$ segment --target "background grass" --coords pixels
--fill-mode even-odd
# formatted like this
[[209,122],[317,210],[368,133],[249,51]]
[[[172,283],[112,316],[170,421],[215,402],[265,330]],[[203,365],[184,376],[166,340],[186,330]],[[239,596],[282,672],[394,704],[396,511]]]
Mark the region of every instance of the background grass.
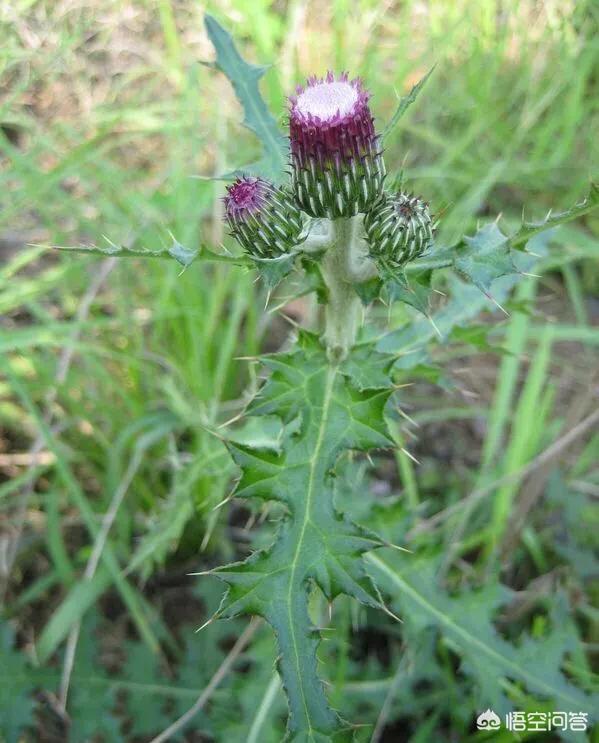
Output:
[[[387,141],[386,164],[443,214],[439,240],[450,240],[502,212],[505,224],[571,206],[597,171],[599,13],[594,2],[409,1],[253,2],[45,2],[18,0],[1,8],[0,203],[0,517],[2,521],[0,587],[19,648],[54,674],[44,689],[56,692],[66,639],[88,611],[104,619],[114,640],[138,638],[161,660],[156,681],[173,689],[184,627],[201,625],[220,587],[196,589],[186,573],[246,553],[249,529],[262,517],[230,504],[214,510],[229,494],[235,473],[224,448],[209,430],[235,416],[255,383],[253,365],[236,359],[284,344],[289,327],[274,313],[264,313],[264,290],[242,269],[197,264],[184,273],[168,263],[67,258],[29,244],[120,243],[158,248],[174,237],[186,246],[226,240],[219,217],[223,182],[191,177],[217,175],[254,159],[257,145],[239,125],[240,111],[226,80],[204,63],[214,58],[201,18],[209,10],[232,32],[246,59],[271,66],[260,89],[284,126],[286,93],[310,73],[346,69],[367,81],[378,123],[389,120],[399,96],[437,64],[421,96]],[[475,333],[438,348],[435,359],[452,385],[418,385],[403,399],[418,428],[398,424],[397,436],[412,454],[378,462],[365,488],[409,507],[413,542],[442,547],[444,573],[481,583],[493,571],[524,596],[546,596],[558,582],[573,593],[587,650],[597,650],[587,556],[567,528],[556,549],[553,499],[572,496],[572,522],[588,518],[587,498],[599,494],[599,435],[596,424],[523,480],[513,476],[597,409],[598,288],[596,219],[563,228],[556,238],[560,255],[541,277],[520,284],[506,318],[486,312],[475,321]],[[378,629],[343,603],[334,614],[351,649],[329,650],[337,662],[332,695],[341,705],[355,683],[369,684],[368,659]],[[242,706],[239,739],[276,740],[282,700],[276,676],[255,659],[269,656],[269,639],[258,634],[252,678],[260,704]],[[61,741],[65,729],[51,697],[38,699],[38,729]],[[191,704],[213,661],[200,657],[196,678],[185,677],[191,693],[164,713],[167,721]],[[425,740],[430,721],[405,713],[411,740]],[[92,550],[111,504],[117,507],[101,555]],[[197,719],[196,728],[219,740],[234,740],[213,721]],[[285,311],[309,323],[314,308],[297,300]],[[385,668],[394,663],[401,636],[384,645]],[[386,522],[396,542],[405,512]],[[99,668],[120,666],[105,647]],[[379,732],[395,741],[392,715]],[[160,730],[160,719],[139,734],[143,740]],[[406,321],[404,309],[390,314],[392,327]],[[428,517],[463,502],[442,521]],[[455,740],[455,721],[437,722]],[[446,684],[457,671],[448,660]]]

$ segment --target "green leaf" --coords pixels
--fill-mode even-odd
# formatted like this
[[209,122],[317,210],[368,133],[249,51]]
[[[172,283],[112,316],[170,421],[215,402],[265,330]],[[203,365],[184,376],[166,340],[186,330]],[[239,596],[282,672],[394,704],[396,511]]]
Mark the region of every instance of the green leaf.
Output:
[[478,287],[484,294],[488,295],[493,281],[502,276],[517,272],[511,256],[508,238],[501,231],[495,222],[482,227],[473,237],[465,236],[460,244],[455,248],[454,267],[462,275]]
[[230,81],[243,108],[244,114],[243,124],[255,134],[263,145],[263,154],[258,162],[242,168],[243,172],[250,172],[264,177],[279,183],[283,178],[284,171],[288,164],[288,147],[287,140],[279,129],[277,123],[268,109],[259,91],[258,82],[268,68],[247,63],[238,52],[230,35],[211,15],[205,14],[205,23],[207,32],[216,52],[216,66]]
[[127,247],[116,244],[110,241],[104,246],[91,245],[69,246],[44,246],[54,249],[87,255],[94,255],[103,257],[136,258],[146,258],[175,259],[185,269],[198,259],[203,261],[227,263],[234,265],[251,265],[250,260],[245,256],[234,256],[215,253],[202,247],[196,249],[186,248],[174,239],[171,247],[154,250],[143,247]]
[[471,325],[464,328],[458,327],[454,328],[451,334],[451,340],[469,344],[481,351],[495,353],[509,353],[503,347],[492,344],[489,340],[489,335],[494,331],[494,326],[484,325]]
[[436,65],[435,64],[419,82],[415,84],[407,95],[400,98],[398,105],[391,119],[383,132],[382,138],[383,142],[397,124],[411,104],[415,101],[422,88],[434,70]]
[[422,314],[429,318],[429,311],[431,290],[430,285],[432,272],[428,271],[416,276],[412,276],[408,279],[405,273],[395,275],[385,279],[384,286],[389,302],[397,301],[401,301],[413,307]]
[[275,288],[281,280],[289,274],[293,267],[296,256],[294,253],[289,255],[283,255],[276,258],[260,258],[252,257],[252,261],[258,271],[260,276],[270,290]]
[[379,297],[382,286],[382,282],[380,278],[376,277],[367,281],[355,283],[353,286],[363,305],[368,306]]
[[0,625],[0,738],[7,743],[16,743],[20,740],[24,728],[33,723],[33,717],[34,703],[32,694],[36,684],[36,680],[29,667],[26,656],[13,648],[14,633],[10,625],[3,621]]
[[142,643],[128,642],[125,646],[127,653],[127,659],[122,672],[122,679],[130,684],[125,701],[125,706],[131,725],[129,735],[134,736],[151,736],[156,734],[167,727],[170,721],[170,716],[165,713],[163,695],[150,695],[145,687],[153,685],[160,687],[164,682],[164,675],[161,671],[158,660],[154,654],[150,654]]
[[337,513],[333,505],[334,473],[338,456],[347,448],[361,450],[393,446],[384,421],[384,407],[393,388],[384,371],[393,360],[366,347],[357,347],[342,366],[331,365],[317,337],[302,330],[294,351],[265,357],[264,362],[272,374],[248,411],[252,415],[280,415],[289,432],[280,452],[228,442],[233,456],[242,471],[235,496],[280,501],[288,512],[270,549],[252,554],[246,561],[225,566],[212,572],[230,585],[217,616],[232,617],[242,613],[261,615],[273,626],[280,652],[279,667],[288,699],[290,714],[287,732],[297,741],[329,741],[349,735],[330,708],[317,673],[317,648],[320,636],[309,618],[307,607],[311,585],[316,584],[330,601],[343,592],[372,607],[382,608],[381,598],[366,572],[361,554],[384,544],[378,537]]
[[589,194],[580,202],[568,210],[564,212],[553,214],[549,212],[545,219],[537,222],[523,222],[518,231],[509,238],[510,247],[518,249],[524,249],[529,240],[540,233],[571,221],[591,212],[599,206],[599,184],[591,183]]
[[98,648],[97,617],[89,613],[82,624],[73,672],[73,678],[69,698],[68,712],[71,721],[69,739],[73,741],[87,741],[97,739],[98,735],[106,743],[117,743],[122,740],[119,723],[114,712],[116,704],[116,688],[114,684],[101,685],[88,683],[84,679],[105,679],[109,678],[98,662]]
[[[187,628],[183,633],[184,648],[181,662],[177,671],[177,684],[182,688],[201,689],[206,687],[220,666],[225,656],[222,647],[241,631],[237,623],[213,622],[199,633]],[[185,729],[172,739],[187,740],[185,734],[193,730],[197,730],[213,738],[213,732],[205,709],[201,710],[185,728]],[[207,579],[201,583],[204,590],[208,583],[208,594],[214,594],[214,602],[211,595],[206,596],[206,591],[202,590],[202,600],[207,603],[207,610],[212,611],[216,610],[222,594],[222,586],[215,580]],[[186,713],[190,706],[189,699],[181,698],[175,701],[172,713],[173,720]],[[228,688],[225,693],[229,696]]]
[[508,602],[511,593],[498,583],[488,582],[482,590],[464,591],[455,596],[449,596],[436,579],[437,560],[433,558],[411,558],[400,566],[397,560],[394,565],[376,555],[369,555],[366,560],[389,592],[397,597],[396,606],[404,620],[408,638],[418,638],[427,628],[433,628],[442,635],[449,644],[457,649],[463,662],[463,670],[475,679],[479,710],[489,706],[500,714],[512,709],[503,689],[502,678],[523,683],[529,692],[554,701],[557,709],[569,711],[593,710],[593,703],[584,693],[569,682],[560,670],[565,654],[573,650],[579,642],[575,628],[562,602],[556,605],[552,619],[552,630],[539,640],[524,636],[517,645],[509,643],[498,634],[493,622],[495,611]]
[[[483,310],[487,301],[477,288],[462,281],[456,275],[449,278],[451,299],[439,310],[432,315],[436,327],[444,340],[448,337],[454,327],[465,324]],[[389,353],[403,354],[404,366],[419,364],[422,359],[417,352],[437,336],[434,328],[428,319],[422,318],[407,324],[403,327],[384,335],[377,344],[378,351]],[[494,291],[498,301],[502,301],[508,290],[515,282],[516,277],[509,277],[503,279],[501,288]],[[508,282],[508,286],[504,288],[504,282]]]

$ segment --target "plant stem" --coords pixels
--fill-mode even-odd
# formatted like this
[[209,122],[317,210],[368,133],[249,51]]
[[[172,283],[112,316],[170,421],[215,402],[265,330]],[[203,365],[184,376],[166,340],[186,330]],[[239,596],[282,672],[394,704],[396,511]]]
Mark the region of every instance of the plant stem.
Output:
[[360,300],[353,286],[354,283],[367,280],[373,276],[373,267],[365,258],[363,245],[358,235],[361,221],[360,217],[335,220],[332,224],[332,241],[321,262],[321,269],[328,291],[328,297],[325,313],[325,327],[323,337],[328,351],[329,361],[336,362],[343,360],[354,343],[360,326],[362,313]]

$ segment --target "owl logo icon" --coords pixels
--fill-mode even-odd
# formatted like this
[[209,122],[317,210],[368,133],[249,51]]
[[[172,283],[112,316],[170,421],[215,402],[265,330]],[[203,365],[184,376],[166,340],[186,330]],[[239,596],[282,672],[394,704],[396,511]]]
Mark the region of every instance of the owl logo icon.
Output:
[[495,712],[490,709],[487,709],[478,716],[476,721],[477,729],[482,730],[495,730],[499,728],[501,724],[500,718]]

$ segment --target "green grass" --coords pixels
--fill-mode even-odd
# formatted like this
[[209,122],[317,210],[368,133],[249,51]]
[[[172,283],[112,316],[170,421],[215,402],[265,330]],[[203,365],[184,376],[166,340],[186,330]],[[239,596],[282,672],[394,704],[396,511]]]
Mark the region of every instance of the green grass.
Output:
[[[226,80],[201,62],[212,58],[198,3],[109,2],[67,6],[42,0],[16,0],[0,27],[0,72],[6,94],[0,106],[0,454],[26,453],[38,435],[49,460],[33,468],[0,460],[0,515],[19,533],[19,504],[27,497],[24,527],[5,592],[6,613],[35,645],[38,660],[45,663],[61,646],[74,623],[109,596],[138,638],[160,656],[177,643],[158,592],[145,593],[144,583],[174,570],[179,575],[238,552],[228,506],[214,510],[230,493],[234,471],[224,446],[211,431],[239,412],[254,381],[254,365],[238,360],[283,341],[286,327],[264,311],[265,291],[245,269],[197,264],[185,272],[165,262],[121,261],[111,268],[83,317],[78,315],[102,262],[28,247],[28,243],[62,245],[104,241],[159,248],[173,236],[187,247],[228,241],[218,217],[223,184],[191,176],[221,174],[256,158],[256,143],[239,125],[239,109]],[[435,63],[436,69],[418,99],[386,141],[386,162],[442,214],[439,241],[448,241],[501,212],[507,225],[516,226],[523,205],[528,219],[568,207],[585,193],[599,161],[598,12],[594,3],[514,3],[507,12],[498,0],[446,2],[416,3],[290,1],[285,14],[271,3],[234,0],[204,4],[234,35],[245,57],[259,64],[273,63],[260,88],[282,125],[285,121],[285,93],[310,73],[346,69],[365,78],[380,127],[390,119],[398,99]],[[411,416],[424,419],[419,430],[398,422],[397,438],[422,461],[420,467],[401,452],[384,473],[405,494],[415,521],[464,499],[473,489],[490,488],[488,495],[442,522],[427,538],[448,548],[452,561],[475,551],[475,570],[496,561],[523,483],[504,479],[525,466],[564,432],[571,406],[583,403],[597,359],[599,335],[591,297],[598,280],[596,216],[555,236],[561,258],[542,278],[520,284],[509,319],[485,315],[483,322],[503,322],[496,335],[508,354],[450,358],[451,368],[472,364],[467,384],[479,397],[419,389],[401,395]],[[532,518],[515,554],[501,565],[508,578],[528,569],[528,554],[538,550],[554,566],[548,523]],[[596,433],[564,457],[561,477],[597,489],[599,442]],[[280,707],[278,680],[268,673],[248,728],[252,741],[275,724]],[[126,491],[92,579],[82,578],[104,513],[121,487]],[[453,430],[450,459],[458,464],[451,472],[439,462],[433,439]],[[484,426],[473,447],[459,422],[473,411]],[[65,348],[74,354],[63,381],[55,380]],[[334,688],[360,681],[342,664]],[[393,310],[391,323],[403,323],[405,310]]]

